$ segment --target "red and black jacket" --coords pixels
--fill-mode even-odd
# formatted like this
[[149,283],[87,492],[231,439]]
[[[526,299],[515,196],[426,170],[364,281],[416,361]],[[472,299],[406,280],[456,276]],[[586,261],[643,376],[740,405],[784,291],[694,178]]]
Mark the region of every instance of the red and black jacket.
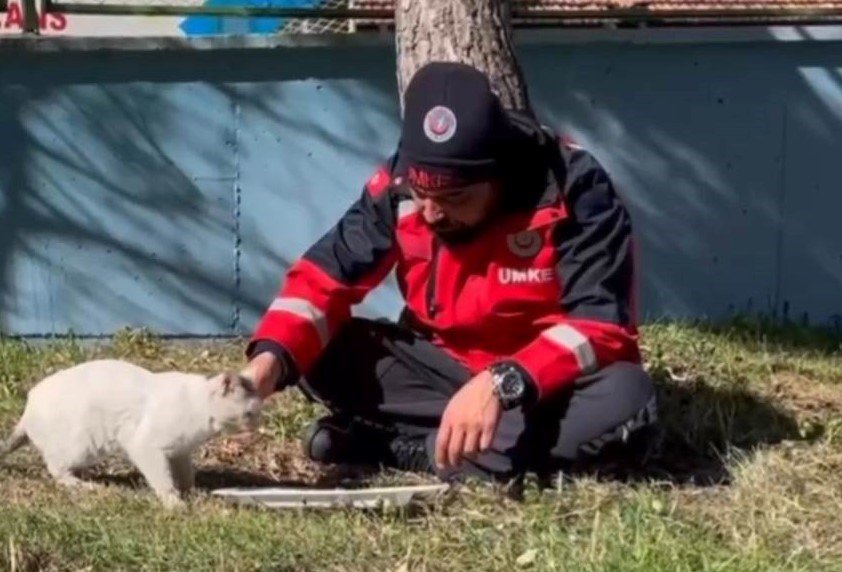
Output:
[[619,360],[639,362],[633,294],[633,243],[630,217],[607,174],[592,155],[575,145],[563,143],[550,131],[520,121],[532,147],[525,151],[521,168],[511,171],[509,208],[470,242],[453,246],[439,243],[425,225],[411,197],[397,153],[367,181],[360,195],[331,230],[314,243],[290,268],[279,292],[260,321],[246,351],[249,356],[262,349],[282,348],[299,374],[306,375],[328,342],[351,316],[351,310],[393,270],[406,303],[402,319],[476,374],[493,362],[511,360],[530,376],[542,399],[574,384],[577,379]]

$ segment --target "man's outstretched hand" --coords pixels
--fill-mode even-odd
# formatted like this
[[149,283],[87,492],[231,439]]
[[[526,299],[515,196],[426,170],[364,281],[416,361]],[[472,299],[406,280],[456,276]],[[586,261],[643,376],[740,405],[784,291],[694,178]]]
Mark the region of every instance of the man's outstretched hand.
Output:
[[286,365],[271,352],[262,352],[251,359],[241,372],[242,375],[252,380],[255,385],[258,394],[263,401],[272,394],[276,386],[276,382],[283,373]]
[[463,457],[471,457],[489,448],[499,423],[503,408],[494,392],[493,381],[490,371],[483,371],[467,382],[451,399],[444,412],[437,436],[435,456],[436,463],[440,469],[457,466]]

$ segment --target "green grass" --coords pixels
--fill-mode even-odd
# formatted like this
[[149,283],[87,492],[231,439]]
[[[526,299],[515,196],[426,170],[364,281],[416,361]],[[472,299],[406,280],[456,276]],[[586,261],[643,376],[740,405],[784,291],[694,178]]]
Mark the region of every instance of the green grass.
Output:
[[[209,496],[208,489],[219,485],[287,481],[326,486],[355,472],[326,470],[299,458],[297,438],[307,422],[321,411],[292,391],[277,397],[261,433],[251,441],[228,439],[211,443],[199,454],[199,489],[186,510],[171,514],[161,509],[138,475],[123,463],[106,463],[95,475],[110,486],[95,492],[67,491],[51,484],[38,457],[28,448],[15,453],[0,470],[0,568],[17,570],[116,569],[173,570],[618,570],[741,570],[842,570],[842,413],[842,351],[838,337],[797,327],[778,328],[742,321],[725,326],[660,324],[645,327],[641,336],[647,365],[662,393],[662,412],[668,431],[665,456],[644,473],[588,472],[546,487],[529,480],[522,498],[515,501],[496,488],[476,483],[459,488],[433,505],[410,510],[272,511],[234,507]],[[27,387],[51,371],[96,356],[119,356],[156,369],[173,368],[209,373],[242,365],[242,342],[168,343],[142,331],[126,331],[107,344],[90,345],[68,340],[34,344],[0,339],[0,431],[7,433],[22,409]],[[418,481],[418,476],[385,474],[355,476],[371,482]]]

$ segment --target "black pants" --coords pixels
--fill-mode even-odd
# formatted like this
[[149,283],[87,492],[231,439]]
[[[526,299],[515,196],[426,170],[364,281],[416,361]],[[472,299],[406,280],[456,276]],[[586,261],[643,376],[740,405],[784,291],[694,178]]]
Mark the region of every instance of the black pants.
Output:
[[[425,435],[428,455],[433,461],[436,432],[448,401],[471,376],[463,366],[419,335],[392,323],[354,318],[330,342],[306,380],[299,383],[306,395],[322,403],[334,413],[340,413],[405,434]],[[616,363],[577,381],[572,389],[533,408],[526,414],[519,408],[504,412],[490,450],[482,453],[473,461],[465,461],[460,470],[438,475],[445,479],[463,476],[505,479],[531,471],[556,470],[568,463],[599,454],[608,443],[624,443],[632,433],[656,422],[656,398],[651,380],[638,364]]]

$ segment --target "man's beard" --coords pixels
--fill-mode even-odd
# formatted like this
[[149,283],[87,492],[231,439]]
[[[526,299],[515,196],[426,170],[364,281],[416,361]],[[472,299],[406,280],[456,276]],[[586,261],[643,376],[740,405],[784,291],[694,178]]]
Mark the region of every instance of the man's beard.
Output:
[[485,225],[483,224],[479,224],[471,226],[437,227],[434,225],[427,225],[430,229],[441,242],[450,245],[454,245],[463,244],[469,242],[473,239],[481,232]]

